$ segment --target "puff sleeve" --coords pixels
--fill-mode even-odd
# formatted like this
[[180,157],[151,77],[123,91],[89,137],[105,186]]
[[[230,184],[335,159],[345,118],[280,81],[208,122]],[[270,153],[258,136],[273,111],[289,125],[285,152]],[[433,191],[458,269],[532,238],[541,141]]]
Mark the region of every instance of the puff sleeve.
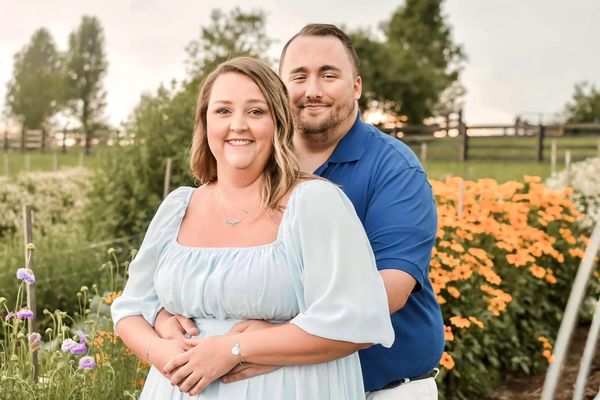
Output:
[[361,343],[381,344],[390,348],[394,340],[394,333],[391,323],[386,292],[382,279],[377,269],[374,256],[364,229],[350,201],[340,189],[327,181],[312,180],[303,183],[298,186],[288,205],[290,212],[286,244],[291,249],[292,267],[291,273],[297,277],[295,288],[301,311],[291,322],[311,334],[330,339]]
[[129,266],[127,282],[122,294],[111,304],[111,311],[115,332],[119,321],[126,317],[140,315],[151,325],[153,325],[157,314],[162,308],[154,286],[154,276],[162,249],[168,240],[172,239],[172,235],[176,235],[179,225],[177,219],[182,217],[182,210],[185,211],[187,200],[194,189],[189,187],[181,187],[172,192],[167,196],[159,207],[148,228],[142,243],[134,259]]

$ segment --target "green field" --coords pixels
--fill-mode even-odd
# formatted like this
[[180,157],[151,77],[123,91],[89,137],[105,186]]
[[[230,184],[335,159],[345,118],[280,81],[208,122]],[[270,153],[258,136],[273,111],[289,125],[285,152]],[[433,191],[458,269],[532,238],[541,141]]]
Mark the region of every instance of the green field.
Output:
[[[550,162],[552,141],[557,140],[557,159],[556,170],[560,171],[565,166],[565,152],[570,149],[572,162],[599,155],[598,145],[599,137],[573,137],[549,138],[545,141],[544,162],[536,162],[536,138],[522,138],[506,137],[490,138],[474,137],[470,138],[470,161],[460,163],[459,158],[462,141],[457,138],[449,138],[427,141],[426,159],[423,163],[430,179],[442,179],[447,175],[461,176],[467,179],[492,178],[502,182],[510,180],[521,179],[523,175],[537,175],[545,179],[552,174]],[[107,155],[112,149],[104,147],[94,147],[91,156],[84,156],[81,148],[71,148],[64,154],[60,150],[43,153],[35,151],[24,154],[19,152],[3,153],[0,168],[3,175],[11,176],[23,171],[49,171],[80,166],[95,168],[102,157]],[[422,146],[418,143],[408,143],[418,156],[422,157]]]
[[107,153],[107,148],[97,147],[92,150],[92,154],[88,156],[85,155],[82,148],[69,148],[65,154],[59,150],[50,150],[43,153],[39,151],[31,151],[26,153],[16,152],[15,151],[2,153],[0,160],[0,170],[3,176],[12,176],[20,172],[27,171],[52,171],[57,169],[72,168],[80,166],[93,168],[97,166],[101,156]]

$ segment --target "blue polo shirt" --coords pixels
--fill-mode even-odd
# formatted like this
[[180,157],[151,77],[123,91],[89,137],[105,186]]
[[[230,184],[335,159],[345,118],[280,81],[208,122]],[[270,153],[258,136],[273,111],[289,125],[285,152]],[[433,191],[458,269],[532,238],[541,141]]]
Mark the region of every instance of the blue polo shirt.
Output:
[[375,255],[378,269],[397,269],[409,273],[417,282],[416,287],[403,308],[390,316],[395,332],[395,341],[392,348],[387,349],[379,344],[359,352],[366,391],[379,390],[389,383],[403,378],[419,376],[428,372],[438,365],[444,348],[444,331],[441,313],[429,279],[429,264],[437,226],[437,216],[432,190],[425,173],[416,156],[404,143],[387,135],[361,120],[359,113],[353,126],[338,144],[331,157],[313,173],[338,184],[352,202],[368,236]]

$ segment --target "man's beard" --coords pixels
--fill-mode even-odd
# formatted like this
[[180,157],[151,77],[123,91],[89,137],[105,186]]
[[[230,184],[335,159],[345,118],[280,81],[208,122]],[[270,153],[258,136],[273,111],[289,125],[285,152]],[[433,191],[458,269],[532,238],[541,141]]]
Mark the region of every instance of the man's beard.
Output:
[[305,104],[309,104],[312,102],[300,102],[293,107],[293,114],[296,132],[302,135],[306,138],[314,142],[326,142],[329,138],[339,127],[344,121],[352,115],[354,108],[354,98],[348,101],[335,103],[331,105],[329,114],[322,120],[316,121],[307,116],[302,117],[301,114]]

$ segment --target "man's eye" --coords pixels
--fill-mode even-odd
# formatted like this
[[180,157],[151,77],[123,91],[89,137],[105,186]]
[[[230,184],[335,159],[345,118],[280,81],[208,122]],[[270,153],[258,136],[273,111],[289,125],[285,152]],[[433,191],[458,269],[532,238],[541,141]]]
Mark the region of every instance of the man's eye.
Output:
[[306,77],[302,76],[295,76],[297,77],[293,77],[292,80],[293,81],[302,81],[306,79]]
[[326,79],[334,79],[336,76],[332,74],[326,74],[322,76]]

